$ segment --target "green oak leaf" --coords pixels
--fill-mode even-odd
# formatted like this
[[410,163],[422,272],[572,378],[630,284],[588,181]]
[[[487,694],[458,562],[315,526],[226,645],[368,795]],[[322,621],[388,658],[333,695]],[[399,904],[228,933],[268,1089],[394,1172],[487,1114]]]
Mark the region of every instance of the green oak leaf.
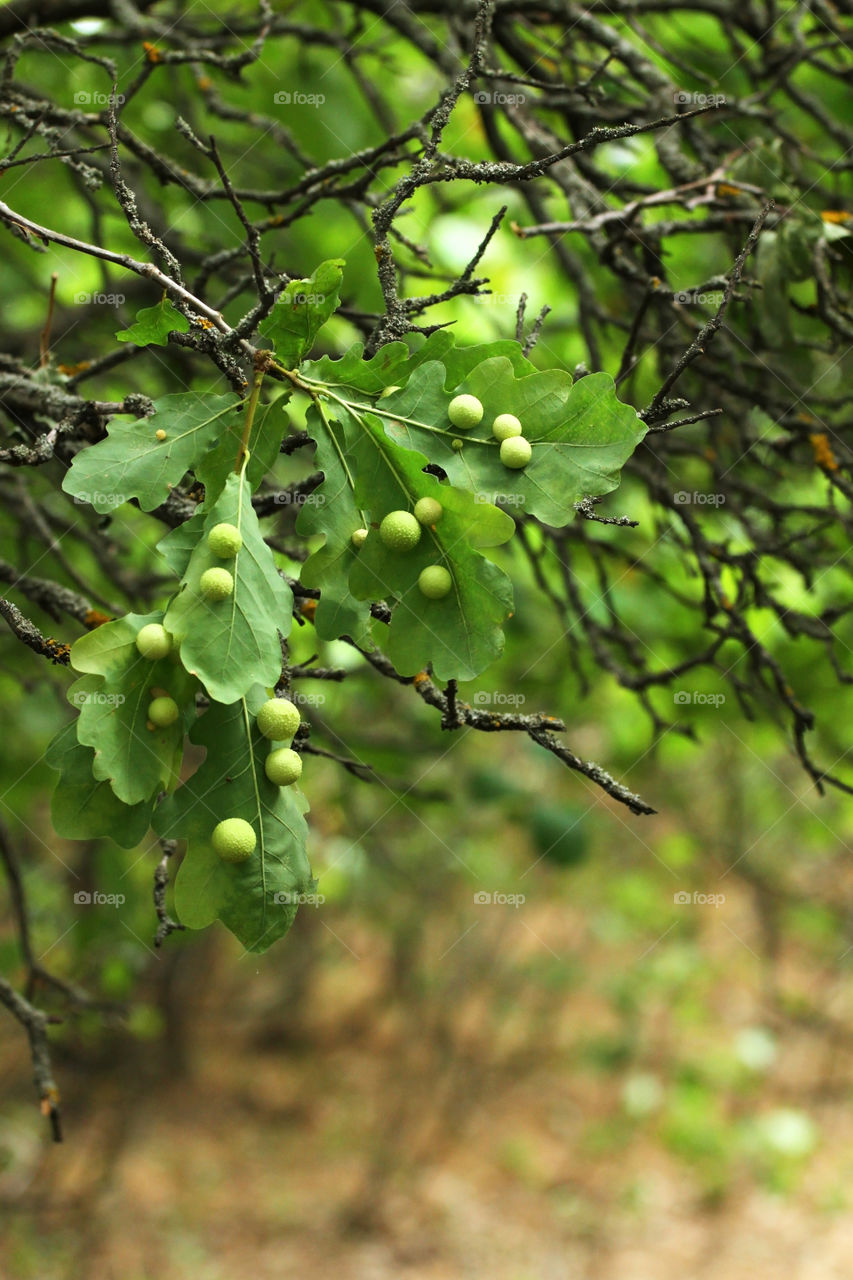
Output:
[[[355,597],[369,600],[386,599],[392,607],[391,623],[383,645],[400,675],[413,675],[430,663],[438,679],[470,679],[482,672],[502,651],[504,639],[501,627],[512,611],[512,586],[505,574],[478,554],[475,546],[495,545],[512,537],[514,522],[504,513],[471,494],[442,484],[422,470],[427,460],[422,453],[393,444],[373,414],[355,415],[339,404],[334,407],[348,442],[347,456],[355,473],[355,501],[373,528],[354,560],[348,584]],[[388,511],[411,508],[423,496],[435,497],[444,507],[443,517],[434,528],[424,528],[418,546],[403,554],[386,548],[376,529]],[[420,571],[431,564],[443,564],[453,576],[453,590],[441,600],[428,600],[416,586]]]
[[[254,716],[268,694],[256,685],[245,698],[227,705],[213,702],[198,720],[189,737],[207,751],[201,767],[155,812],[154,828],[162,838],[185,838],[189,844],[176,878],[175,905],[180,922],[193,929],[202,929],[218,918],[231,930],[249,952],[262,952],[288,931],[298,909],[297,897],[315,889],[305,848],[307,828],[303,815],[309,806],[296,786],[278,787],[267,780],[263,765],[271,744],[257,731]],[[221,820],[239,816],[253,826],[259,841],[256,850],[246,861],[234,865],[222,861],[210,846],[211,832]]]
[[[490,499],[511,504],[553,526],[561,527],[574,517],[574,503],[585,496],[606,494],[618,485],[621,467],[648,430],[634,410],[617,399],[612,378],[604,373],[591,374],[573,383],[570,375],[562,370],[535,372],[518,378],[512,361],[505,357],[492,357],[474,367],[461,385],[463,391],[479,397],[485,409],[482,425],[473,431],[457,431],[446,417],[451,394],[446,388],[445,365],[434,361],[417,369],[404,389],[378,402],[374,411],[382,417],[388,437],[402,446],[421,450],[446,471],[451,483]],[[512,470],[501,464],[498,443],[491,437],[490,424],[500,412],[517,415],[533,448],[532,461],[522,470]],[[451,448],[454,438],[464,441],[461,450]]]
[[189,331],[190,324],[187,318],[177,310],[169,299],[164,298],[161,302],[150,308],[142,309],[136,313],[136,322],[126,330],[115,333],[116,341],[133,343],[140,346],[149,345],[168,346],[168,336],[171,331],[185,333]]
[[[107,438],[78,452],[63,480],[63,490],[79,501],[87,502],[100,511],[112,511],[118,505],[136,497],[144,510],[153,510],[167,499],[170,491],[195,464],[213,443],[233,424],[241,401],[235,394],[219,395],[184,392],[162,397],[154,402],[155,410],[151,416],[131,422],[112,420]],[[165,432],[165,439],[157,439],[157,431]]]
[[324,472],[324,482],[301,508],[295,529],[302,536],[324,534],[324,544],[313,552],[302,566],[300,580],[306,586],[320,589],[321,593],[314,618],[314,624],[320,638],[331,640],[346,635],[359,644],[369,643],[369,603],[354,598],[349,588],[349,575],[357,556],[351,540],[352,532],[363,525],[364,517],[354,499],[354,478],[347,461],[348,444],[341,424],[335,421],[322,421],[313,405],[306,416],[307,426],[316,442],[315,464]]
[[[179,593],[169,603],[163,623],[180,649],[180,659],[186,669],[201,680],[211,697],[226,704],[238,700],[254,683],[273,686],[281,674],[281,651],[279,635],[288,636],[292,620],[292,593],[278,573],[272,552],[262,537],[259,522],[251,504],[251,492],[244,476],[231,472],[216,503],[192,517],[198,538],[187,561]],[[226,565],[207,547],[206,533],[219,522],[234,524],[244,538],[241,551],[226,564],[235,581],[233,595],[215,603],[202,596],[198,583],[205,570]],[[167,551],[174,538],[181,551],[174,558],[182,559],[187,533],[179,528],[160,542]]]
[[[73,643],[70,656],[72,668],[86,674],[69,689],[68,700],[79,709],[76,734],[80,743],[95,750],[91,768],[95,779],[109,782],[117,797],[129,806],[148,800],[157,790],[174,786],[180,765],[185,727],[195,715],[194,695],[196,686],[173,655],[153,662],[140,656],[134,640],[140,628],[151,622],[163,622],[162,613],[144,615],[131,614],[91,631]],[[147,709],[154,689],[164,690],[180,707],[183,715],[171,726],[149,730]]]
[[363,359],[363,343],[355,343],[339,358],[324,356],[315,361],[304,362],[299,376],[321,388],[327,386],[345,387],[377,395],[390,386],[404,387],[415,370],[426,363],[438,360],[445,366],[447,389],[455,388],[477,365],[490,358],[501,356],[509,358],[519,376],[535,372],[535,368],[524,356],[520,344],[512,340],[501,340],[486,344],[456,347],[454,336],[447,330],[439,330],[429,336],[422,346],[413,351],[402,341],[394,341],[383,346],[368,360]]
[[[287,433],[289,423],[284,410],[291,393],[289,389],[285,389],[276,398],[256,411],[249,440],[249,460],[246,470],[246,476],[251,490],[255,491],[265,477],[272,469],[279,455],[282,440]],[[235,418],[220,438],[217,444],[198,461],[194,468],[195,475],[205,487],[205,502],[207,506],[218,498],[228,477],[234,470],[243,431],[243,422]]]
[[319,331],[339,305],[339,295],[344,259],[330,259],[320,264],[309,278],[290,281],[277,299],[270,314],[260,326],[260,334],[275,350],[277,360],[289,369],[293,369],[310,350]]
[[202,504],[194,514],[163,537],[157,544],[157,549],[174,573],[181,579],[185,574],[193,552],[202,535],[206,519],[206,512]]
[[46,763],[60,774],[51,798],[51,818],[54,831],[64,839],[85,840],[108,836],[123,848],[133,848],[143,840],[150,825],[155,796],[132,806],[120,801],[107,781],[99,781],[93,775],[93,750],[77,741],[74,723],[69,723],[62,728],[49,745],[45,754]]

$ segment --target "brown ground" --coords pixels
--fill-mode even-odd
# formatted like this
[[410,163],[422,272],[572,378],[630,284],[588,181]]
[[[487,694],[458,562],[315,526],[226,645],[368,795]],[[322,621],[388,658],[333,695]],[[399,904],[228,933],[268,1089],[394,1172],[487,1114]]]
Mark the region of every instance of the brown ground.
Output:
[[[619,1098],[627,1071],[653,1069],[665,1082],[684,1059],[701,1063],[744,1025],[770,1022],[765,992],[738,937],[754,940],[748,902],[731,895],[724,929],[719,914],[703,923],[703,953],[715,978],[698,994],[705,1015],[691,1027],[672,1017],[665,998],[646,998],[636,1063],[608,1069],[591,1065],[586,1048],[620,1029],[604,989],[637,954],[637,944],[616,946],[591,939],[583,913],[549,907],[521,922],[489,921],[453,950],[455,968],[432,968],[424,957],[440,956],[441,938],[426,940],[413,973],[402,973],[385,940],[349,923],[346,911],[332,921],[348,952],[314,916],[301,936],[314,958],[295,1005],[292,988],[301,984],[276,956],[244,959],[220,937],[179,953],[171,996],[185,1014],[165,1041],[139,1043],[121,1035],[57,1062],[66,1095],[66,1143],[48,1148],[31,1102],[28,1067],[19,1038],[7,1034],[0,1069],[12,1086],[1,1114],[15,1155],[0,1172],[0,1206],[4,1221],[0,1274],[9,1280],[285,1280],[328,1276],[340,1280],[687,1280],[849,1280],[853,1273],[853,1225],[845,1207],[852,1162],[849,1045],[833,1029],[776,1023],[783,1051],[764,1084],[753,1089],[719,1088],[723,1130],[751,1113],[780,1106],[807,1110],[819,1128],[820,1141],[785,1195],[769,1189],[759,1167],[738,1148],[722,1185],[709,1183],[706,1166],[669,1150],[658,1119],[626,1122]],[[524,966],[548,950],[585,946],[583,980],[567,987],[530,980]],[[825,1004],[839,1004],[844,992],[827,990]]]

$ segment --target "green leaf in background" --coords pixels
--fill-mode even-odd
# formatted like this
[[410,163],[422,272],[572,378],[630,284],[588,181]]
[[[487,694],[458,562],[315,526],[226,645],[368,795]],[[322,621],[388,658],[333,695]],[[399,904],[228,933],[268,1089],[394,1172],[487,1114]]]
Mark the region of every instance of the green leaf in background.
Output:
[[[305,850],[307,801],[295,786],[278,787],[267,780],[263,764],[271,745],[258,731],[253,717],[268,694],[256,686],[247,697],[228,705],[212,703],[190,733],[192,741],[206,748],[206,757],[196,773],[160,806],[154,817],[155,830],[163,837],[187,839],[189,845],[175,880],[175,907],[182,924],[199,930],[219,918],[250,952],[262,952],[289,930],[298,908],[297,896],[313,892],[315,886]],[[210,846],[211,833],[220,820],[239,816],[253,826],[258,840],[256,851],[243,863],[231,864],[222,861]]]
[[168,336],[171,331],[185,333],[189,331],[190,324],[186,317],[176,309],[169,299],[164,298],[161,302],[150,308],[143,309],[137,312],[135,324],[122,331],[115,333],[116,341],[133,343],[140,346],[149,345],[168,346]]
[[[495,508],[422,472],[427,459],[415,450],[400,448],[387,438],[380,422],[371,415],[351,415],[337,406],[349,445],[347,457],[355,465],[355,499],[373,527],[389,512],[398,509],[411,510],[419,497],[436,497],[445,511],[435,528],[424,528],[419,544],[405,554],[387,549],[374,527],[358,553],[350,575],[350,588],[356,597],[373,600],[386,599],[393,608],[389,634],[382,630],[382,644],[400,674],[413,675],[430,663],[437,679],[470,679],[486,668],[502,651],[504,638],[501,627],[512,611],[512,586],[505,574],[478,554],[474,547],[505,542],[514,532],[514,521]],[[425,567],[442,563],[452,574],[453,586],[449,594],[440,600],[427,599],[417,586],[418,575]]]
[[[180,659],[186,669],[201,680],[211,697],[226,704],[237,700],[255,683],[273,686],[281,674],[281,650],[278,632],[287,637],[292,621],[292,593],[278,573],[272,552],[263,539],[258,519],[252,507],[250,487],[242,475],[229,474],[221,495],[194,527],[200,537],[190,555],[179,592],[170,602],[163,623],[180,649]],[[243,546],[235,558],[226,564],[236,583],[231,597],[214,602],[203,597],[198,583],[205,570],[225,564],[208,549],[206,535],[216,523],[233,523],[241,531]],[[176,542],[183,550],[187,536],[178,528]],[[170,534],[159,544],[168,549],[175,535]]]
[[306,424],[316,442],[315,463],[324,473],[324,483],[301,508],[295,530],[302,536],[323,534],[324,544],[313,552],[302,566],[299,580],[306,586],[322,590],[313,622],[321,639],[331,640],[347,635],[358,644],[369,643],[369,602],[354,597],[349,588],[349,575],[356,561],[357,553],[351,541],[352,531],[363,526],[366,519],[356,503],[354,491],[355,480],[347,459],[348,444],[341,424],[334,420],[322,422],[313,404],[306,416]]
[[[136,497],[144,511],[152,510],[167,499],[171,490],[202,455],[232,424],[241,401],[235,394],[217,395],[182,392],[165,396],[154,402],[155,412],[150,416],[130,423],[112,420],[106,439],[78,452],[63,481],[62,490],[102,511],[113,511],[117,505]],[[166,434],[158,440],[158,432]]]
[[149,828],[155,797],[134,805],[127,805],[118,799],[108,782],[95,779],[93,775],[93,750],[77,741],[73,722],[62,727],[45,752],[46,764],[61,773],[51,797],[51,822],[58,835],[65,839],[84,840],[109,836],[123,848],[133,848],[143,840]]
[[[97,780],[108,780],[118,798],[131,806],[149,799],[157,789],[174,785],[180,765],[185,725],[194,715],[195,683],[172,655],[153,662],[140,656],[135,643],[136,635],[145,624],[162,621],[162,614],[130,615],[98,627],[76,641],[71,650],[71,666],[86,674],[68,691],[69,702],[78,707],[77,736],[81,744],[94,748],[93,775]],[[184,714],[169,727],[149,729],[148,706],[156,691],[173,697]]]
[[[574,503],[586,495],[601,496],[618,486],[621,467],[645,435],[646,428],[634,409],[618,401],[612,377],[604,373],[591,374],[573,383],[570,374],[561,370],[534,373],[518,378],[512,361],[501,355],[479,363],[461,385],[463,391],[479,397],[485,409],[482,425],[467,433],[456,430],[446,416],[452,394],[446,390],[446,373],[443,363],[428,363],[414,373],[406,388],[377,403],[389,437],[403,446],[419,449],[445,469],[452,484],[486,497],[508,503],[554,527],[562,527],[574,517]],[[512,470],[501,464],[498,444],[491,436],[490,423],[502,412],[517,415],[533,448],[532,461],[522,470]],[[462,439],[463,447],[457,451],[452,448],[453,439]]]
[[344,264],[344,259],[330,259],[320,264],[308,279],[292,280],[278,297],[270,314],[260,327],[260,334],[275,350],[277,359],[287,368],[294,368],[311,349],[317,333],[339,305],[339,292]]

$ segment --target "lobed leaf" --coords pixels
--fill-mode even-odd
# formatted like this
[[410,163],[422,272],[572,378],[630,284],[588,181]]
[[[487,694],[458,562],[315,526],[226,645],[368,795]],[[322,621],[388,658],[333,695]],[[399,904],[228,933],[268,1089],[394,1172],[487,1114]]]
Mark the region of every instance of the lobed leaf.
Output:
[[[198,537],[185,564],[180,590],[169,604],[163,623],[179,648],[183,666],[202,681],[212,699],[230,704],[243,696],[253,684],[274,685],[281,674],[281,651],[279,635],[288,636],[292,620],[292,593],[278,573],[272,552],[262,537],[259,522],[251,504],[251,491],[244,477],[231,472],[217,501],[193,517],[193,530],[177,529],[159,544],[175,563],[182,563],[189,536]],[[213,554],[207,546],[206,533],[219,522],[231,523],[240,530],[244,544],[235,559],[225,562]],[[214,603],[202,595],[198,583],[206,569],[226,566],[236,582],[232,596]]]
[[[80,743],[94,749],[92,768],[94,779],[109,782],[118,798],[130,806],[148,800],[157,791],[174,785],[180,765],[185,725],[194,717],[195,684],[172,654],[155,662],[142,658],[135,646],[136,633],[147,623],[162,621],[162,613],[145,615],[131,614],[102,626],[78,639],[71,647],[70,661],[75,670],[86,673],[69,689],[68,700],[79,709],[76,734]],[[170,727],[149,729],[148,709],[154,690],[162,690],[182,707],[182,716]]]
[[310,350],[319,331],[339,305],[339,295],[344,259],[330,259],[320,264],[308,279],[291,280],[277,299],[271,313],[260,326],[260,334],[274,349],[278,360],[288,369],[293,369]]
[[77,741],[73,722],[62,727],[49,745],[45,754],[46,763],[60,773],[51,798],[51,819],[54,830],[62,838],[84,840],[108,836],[123,848],[133,848],[143,840],[149,828],[155,796],[130,806],[119,799],[107,781],[93,777],[93,750]]
[[[216,440],[232,425],[241,402],[236,395],[202,395],[190,392],[182,392],[155,400],[155,411],[151,416],[131,422],[113,420],[109,425],[107,438],[78,452],[63,480],[62,489],[78,500],[87,502],[99,511],[112,511],[117,506],[135,497],[144,510],[153,510],[167,499],[170,492]],[[157,439],[158,431],[165,432],[165,438]]]
[[[219,918],[250,952],[262,952],[288,931],[298,908],[297,898],[315,889],[306,852],[307,825],[303,816],[309,806],[296,786],[278,787],[267,780],[263,760],[272,746],[258,731],[253,717],[268,695],[257,685],[245,697],[228,705],[213,702],[190,733],[192,741],[206,748],[205,759],[197,771],[155,812],[154,827],[161,837],[186,839],[189,845],[175,881],[175,907],[182,924],[200,930]],[[210,844],[213,829],[221,820],[237,816],[252,824],[259,841],[255,853],[243,863],[229,864],[220,859]]]
[[190,322],[182,313],[177,310],[169,299],[164,297],[161,302],[150,308],[142,309],[136,313],[136,322],[125,330],[115,333],[116,341],[133,343],[140,346],[149,345],[167,346],[169,332],[187,333],[190,328]]

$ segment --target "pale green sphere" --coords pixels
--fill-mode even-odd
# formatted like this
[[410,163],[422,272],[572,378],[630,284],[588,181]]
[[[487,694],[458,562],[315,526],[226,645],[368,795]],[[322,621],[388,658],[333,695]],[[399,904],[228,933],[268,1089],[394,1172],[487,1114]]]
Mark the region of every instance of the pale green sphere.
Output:
[[413,514],[404,510],[397,510],[386,515],[381,522],[379,532],[382,542],[390,549],[401,552],[410,550],[418,543],[421,537],[421,527]]
[[512,414],[505,413],[497,416],[492,425],[492,434],[496,440],[501,441],[522,435],[522,428],[520,420]]
[[151,700],[148,709],[148,720],[159,728],[164,728],[169,726],[177,720],[180,714],[178,705],[170,696],[160,696]]
[[136,637],[136,647],[141,656],[152,661],[161,659],[169,654],[171,647],[171,636],[160,623],[150,623],[141,628]]
[[201,575],[199,586],[203,595],[210,601],[221,601],[232,595],[234,588],[234,580],[230,572],[223,568],[210,568]]
[[482,403],[477,397],[467,394],[460,394],[453,398],[448,407],[448,416],[452,424],[460,430],[468,430],[478,425],[483,416],[484,410]]
[[452,576],[444,566],[438,565],[433,565],[422,569],[418,579],[418,585],[422,594],[429,599],[437,600],[443,598],[450,592],[452,585]]
[[258,711],[256,720],[258,728],[262,735],[268,739],[275,740],[291,739],[299,728],[301,721],[299,710],[290,700],[274,698],[264,703]]
[[223,861],[231,863],[239,863],[249,858],[256,848],[257,840],[255,831],[251,824],[241,818],[230,818],[219,822],[212,832],[211,843],[214,850]]
[[268,779],[276,785],[281,786],[291,785],[301,777],[303,765],[301,756],[290,748],[277,748],[268,755],[265,762],[265,772]]
[[241,534],[238,528],[231,523],[219,523],[212,528],[207,536],[207,544],[212,553],[221,558],[229,559],[235,557],[242,547],[243,542]]
[[444,509],[441,503],[433,497],[426,496],[416,502],[414,509],[414,516],[420,524],[426,526],[433,526],[440,521],[444,513]]
[[522,436],[515,436],[502,441],[500,448],[500,460],[508,469],[523,469],[529,462],[532,455],[532,448],[530,442]]

